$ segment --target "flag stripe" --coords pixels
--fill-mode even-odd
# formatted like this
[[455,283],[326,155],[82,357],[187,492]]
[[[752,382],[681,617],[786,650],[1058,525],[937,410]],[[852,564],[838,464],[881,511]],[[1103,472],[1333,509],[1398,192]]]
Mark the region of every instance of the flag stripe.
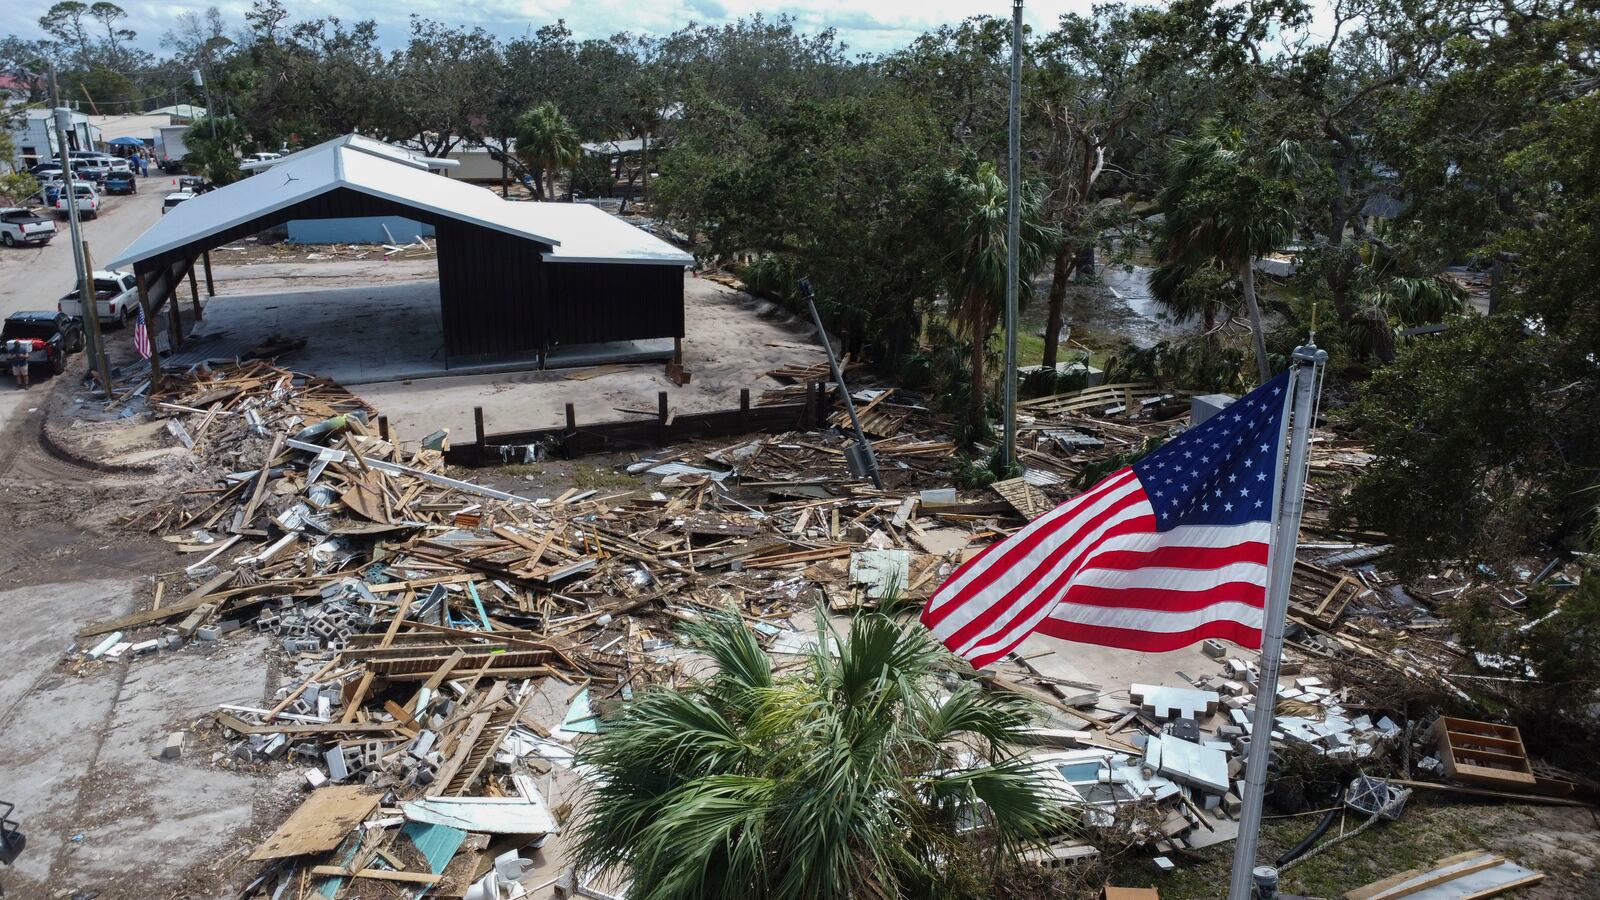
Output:
[[1263,566],[1267,564],[1269,547],[1266,543],[1247,542],[1221,547],[1166,546],[1148,550],[1124,550],[1106,549],[1107,540],[1095,557],[1095,568],[1103,570],[1133,570],[1145,567],[1185,569],[1208,569],[1241,563],[1252,563]]
[[[1204,639],[1227,640],[1249,649],[1259,649],[1260,629],[1237,621],[1219,620],[1197,623],[1190,628],[1171,632],[1151,630],[1147,628],[1121,628],[1091,625],[1048,619],[1039,626],[1038,633],[1059,639],[1129,650],[1154,653],[1178,650]],[[986,667],[1005,655],[1003,651],[990,657],[971,660],[975,666]]]

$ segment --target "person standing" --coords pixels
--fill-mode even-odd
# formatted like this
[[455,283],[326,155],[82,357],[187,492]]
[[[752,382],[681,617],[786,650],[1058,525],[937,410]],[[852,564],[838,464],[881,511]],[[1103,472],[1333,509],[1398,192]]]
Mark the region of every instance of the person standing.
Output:
[[32,347],[32,341],[21,339],[17,339],[7,342],[6,348],[7,360],[12,374],[16,380],[18,386],[22,388],[28,388],[30,383],[29,372],[29,357]]

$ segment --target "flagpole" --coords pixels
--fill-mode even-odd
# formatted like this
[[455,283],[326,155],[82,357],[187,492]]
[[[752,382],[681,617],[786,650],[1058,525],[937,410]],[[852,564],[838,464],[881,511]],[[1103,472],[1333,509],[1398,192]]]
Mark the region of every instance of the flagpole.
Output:
[[1287,466],[1282,479],[1274,479],[1282,486],[1271,547],[1268,587],[1265,600],[1259,673],[1251,721],[1241,818],[1235,846],[1229,900],[1251,900],[1269,757],[1289,595],[1303,509],[1309,434],[1314,414],[1321,371],[1328,353],[1309,343],[1294,350],[1289,426],[1290,436]]

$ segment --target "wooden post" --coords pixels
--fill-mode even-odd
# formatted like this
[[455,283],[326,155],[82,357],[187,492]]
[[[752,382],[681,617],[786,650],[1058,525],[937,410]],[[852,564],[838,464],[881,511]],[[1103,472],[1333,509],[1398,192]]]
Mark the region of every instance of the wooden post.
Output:
[[748,424],[750,408],[750,392],[748,388],[741,388],[740,392],[739,427],[742,431],[748,429]]
[[211,260],[209,254],[209,249],[202,254],[207,291],[207,297],[215,297],[215,291]]
[[816,389],[816,382],[808,382],[805,387],[804,406],[802,416],[802,428],[810,429],[815,417]]
[[680,368],[683,362],[682,341],[682,336],[674,336],[674,355],[673,360]]
[[197,276],[193,260],[191,260],[188,276],[195,321],[200,322],[203,318],[203,311],[199,295]]
[[390,431],[388,419],[385,415],[378,416],[378,425],[380,437],[384,442],[390,442]]
[[152,376],[152,390],[160,384],[162,376],[160,358],[155,343],[153,333],[153,311],[150,303],[146,275],[136,268],[136,283],[140,302],[147,324],[147,332],[150,336],[151,356],[150,360]]
[[668,402],[668,394],[665,390],[658,392],[658,429],[659,439],[663,444],[667,442]]
[[483,408],[479,406],[474,406],[474,423],[477,462],[481,465],[486,457],[486,446]]
[[169,285],[167,300],[169,324],[169,344],[175,354],[183,339],[181,312],[177,298],[178,283],[172,279],[172,273],[170,267],[167,271],[167,278]]
[[573,403],[569,402],[565,404],[565,412],[566,430],[570,433],[576,431],[575,422],[575,408]]

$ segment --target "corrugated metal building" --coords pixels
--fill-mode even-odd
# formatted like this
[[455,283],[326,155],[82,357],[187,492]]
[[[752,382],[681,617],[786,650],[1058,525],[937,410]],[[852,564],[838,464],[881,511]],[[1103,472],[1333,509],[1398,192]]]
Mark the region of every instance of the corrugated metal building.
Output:
[[557,346],[684,336],[683,270],[692,256],[590,205],[505,201],[489,190],[429,172],[430,162],[404,149],[351,134],[285,157],[256,175],[185,202],[171,210],[108,265],[113,268],[132,266],[149,298],[150,314],[176,296],[176,287],[203,261],[209,277],[208,250],[292,220],[399,216],[430,225],[437,235],[440,297],[445,349],[453,361],[546,352]]

